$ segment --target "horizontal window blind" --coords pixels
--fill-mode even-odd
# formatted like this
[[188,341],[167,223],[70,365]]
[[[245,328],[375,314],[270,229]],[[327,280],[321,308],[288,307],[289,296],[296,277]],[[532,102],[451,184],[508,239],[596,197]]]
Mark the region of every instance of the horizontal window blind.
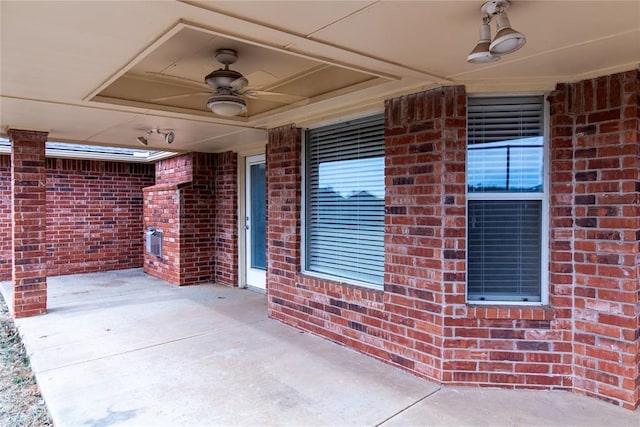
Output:
[[382,286],[384,269],[384,119],[382,114],[362,119],[309,130],[306,135],[306,270]]
[[468,262],[468,296],[470,300],[503,300],[540,301],[541,255],[541,201],[483,201],[473,200],[469,202],[468,223],[468,248],[470,256]]
[[469,98],[468,110],[468,192],[543,192],[543,129],[544,119],[543,98],[539,96],[527,96],[525,97],[493,97]]
[[533,137],[543,136],[543,96],[522,96],[520,97],[469,97],[467,118],[468,122],[468,146],[477,144]]
[[473,97],[468,100],[467,184],[468,188],[468,232],[467,253],[468,283],[467,296],[469,301],[516,301],[541,302],[543,239],[542,235],[544,188],[544,102],[543,96],[519,96],[515,97]]

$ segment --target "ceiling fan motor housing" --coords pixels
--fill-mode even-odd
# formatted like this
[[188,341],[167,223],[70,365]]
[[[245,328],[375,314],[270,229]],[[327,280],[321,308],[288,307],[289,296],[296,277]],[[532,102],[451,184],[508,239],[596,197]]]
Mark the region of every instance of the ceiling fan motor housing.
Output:
[[214,89],[227,88],[232,88],[232,83],[237,80],[242,78],[244,76],[242,74],[236,71],[228,69],[219,69],[212,72],[205,77],[205,81],[208,85]]

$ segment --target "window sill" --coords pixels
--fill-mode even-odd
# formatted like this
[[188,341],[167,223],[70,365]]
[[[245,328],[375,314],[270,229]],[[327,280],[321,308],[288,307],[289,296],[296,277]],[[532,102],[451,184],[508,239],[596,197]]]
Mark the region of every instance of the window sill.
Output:
[[555,310],[548,306],[539,306],[535,307],[527,306],[509,306],[501,305],[497,306],[485,305],[473,305],[467,304],[467,314],[469,318],[486,319],[503,319],[526,320],[551,320],[555,319]]
[[349,281],[345,281],[333,276],[325,275],[313,272],[305,271],[297,273],[298,278],[302,280],[306,286],[323,287],[323,285],[328,284],[336,286],[346,287],[354,289],[358,289],[376,294],[378,292],[381,296],[384,292],[384,288],[374,285],[361,282]]

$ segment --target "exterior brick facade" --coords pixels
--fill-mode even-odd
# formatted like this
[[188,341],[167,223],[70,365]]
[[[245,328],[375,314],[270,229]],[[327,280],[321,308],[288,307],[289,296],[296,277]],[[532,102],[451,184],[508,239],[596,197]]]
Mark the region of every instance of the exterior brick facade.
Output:
[[[47,276],[82,273],[141,267],[143,258],[142,231],[142,188],[153,184],[153,165],[115,162],[47,158],[46,163],[46,256]],[[0,198],[3,202],[0,208],[0,280],[9,280],[11,276],[11,231],[10,156],[0,155]]]
[[[385,102],[385,260],[383,289],[361,287],[302,273],[302,130],[292,125],[269,130],[266,151],[267,175],[267,288],[269,316],[327,338],[438,383],[489,387],[572,390],[632,409],[640,404],[640,79],[636,70],[579,82],[559,84],[548,97],[549,268],[547,305],[475,305],[466,303],[467,267],[466,131],[467,95],[463,87],[444,87],[392,99]],[[14,161],[0,157],[0,281],[12,272],[20,316],[46,311],[46,275],[133,267],[142,262],[142,231],[151,226],[164,233],[162,258],[144,253],[145,272],[178,285],[215,281],[232,286],[238,285],[238,156],[234,153],[191,153],[157,162],[154,186],[151,166],[82,161],[44,159],[44,133],[20,131],[14,134]]]
[[[214,193],[215,207],[215,269],[213,279],[216,283],[232,286],[238,286],[238,178],[238,157],[236,153],[226,152],[215,155],[216,162],[214,171],[215,187]],[[212,227],[211,222],[207,226]]]
[[573,344],[574,390],[631,407],[640,401],[640,193],[640,110],[639,106],[640,80],[638,70],[570,84],[559,84],[549,98],[551,106],[552,158],[552,178],[554,219],[555,249],[551,271],[565,300],[573,300],[574,340]]
[[9,136],[12,142],[11,169],[11,193],[12,259],[13,305],[15,317],[24,317],[47,313],[46,234],[46,185],[45,144],[48,133],[42,132],[10,129]]
[[345,345],[439,383],[515,388],[571,390],[591,395],[631,409],[640,404],[639,294],[639,159],[638,72],[634,71],[572,84],[560,84],[549,97],[550,109],[549,165],[550,191],[549,305],[543,306],[493,305],[466,305],[466,95],[463,87],[445,87],[390,100],[385,103],[386,125],[385,139],[386,151],[385,279],[382,291],[301,274],[301,130],[290,126],[270,130],[267,149],[268,245],[267,280],[270,316]]
[[145,272],[177,285],[184,285],[214,281],[231,286],[237,286],[237,155],[233,153],[207,154],[202,153],[191,153],[159,161],[156,166],[156,185],[144,188],[144,229],[152,227],[163,233],[162,257],[157,257],[145,251],[144,259]]
[[142,199],[142,189],[153,182],[153,165],[144,164],[48,158],[47,163],[47,275],[51,276],[142,267],[143,258]]
[[0,281],[10,280],[12,275],[11,271],[12,257],[12,236],[11,213],[12,209],[11,180],[11,157],[8,155],[0,155]]

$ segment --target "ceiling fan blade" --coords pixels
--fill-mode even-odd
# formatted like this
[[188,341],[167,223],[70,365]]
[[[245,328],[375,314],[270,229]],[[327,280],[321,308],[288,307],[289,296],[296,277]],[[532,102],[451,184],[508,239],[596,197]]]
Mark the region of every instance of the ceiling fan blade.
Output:
[[175,95],[161,97],[150,99],[150,101],[155,102],[164,101],[182,98],[194,96],[209,95],[211,95],[211,92],[190,92],[192,93],[188,93]]
[[252,90],[247,90],[247,91],[240,93],[250,99],[261,99],[267,101],[285,104],[292,104],[303,105],[309,102],[309,98],[301,96],[281,93],[264,91]]
[[244,77],[240,77],[230,83],[230,87],[236,91],[240,91],[245,88],[248,84],[248,80]]
[[166,74],[155,72],[147,72],[143,78],[154,80],[168,84],[170,84],[187,88],[196,88],[207,89],[208,85],[203,81],[198,81],[183,77]]
[[280,80],[276,75],[267,71],[262,70],[258,70],[248,74],[244,76],[250,83],[251,81],[252,86],[258,88],[263,88],[272,85]]

